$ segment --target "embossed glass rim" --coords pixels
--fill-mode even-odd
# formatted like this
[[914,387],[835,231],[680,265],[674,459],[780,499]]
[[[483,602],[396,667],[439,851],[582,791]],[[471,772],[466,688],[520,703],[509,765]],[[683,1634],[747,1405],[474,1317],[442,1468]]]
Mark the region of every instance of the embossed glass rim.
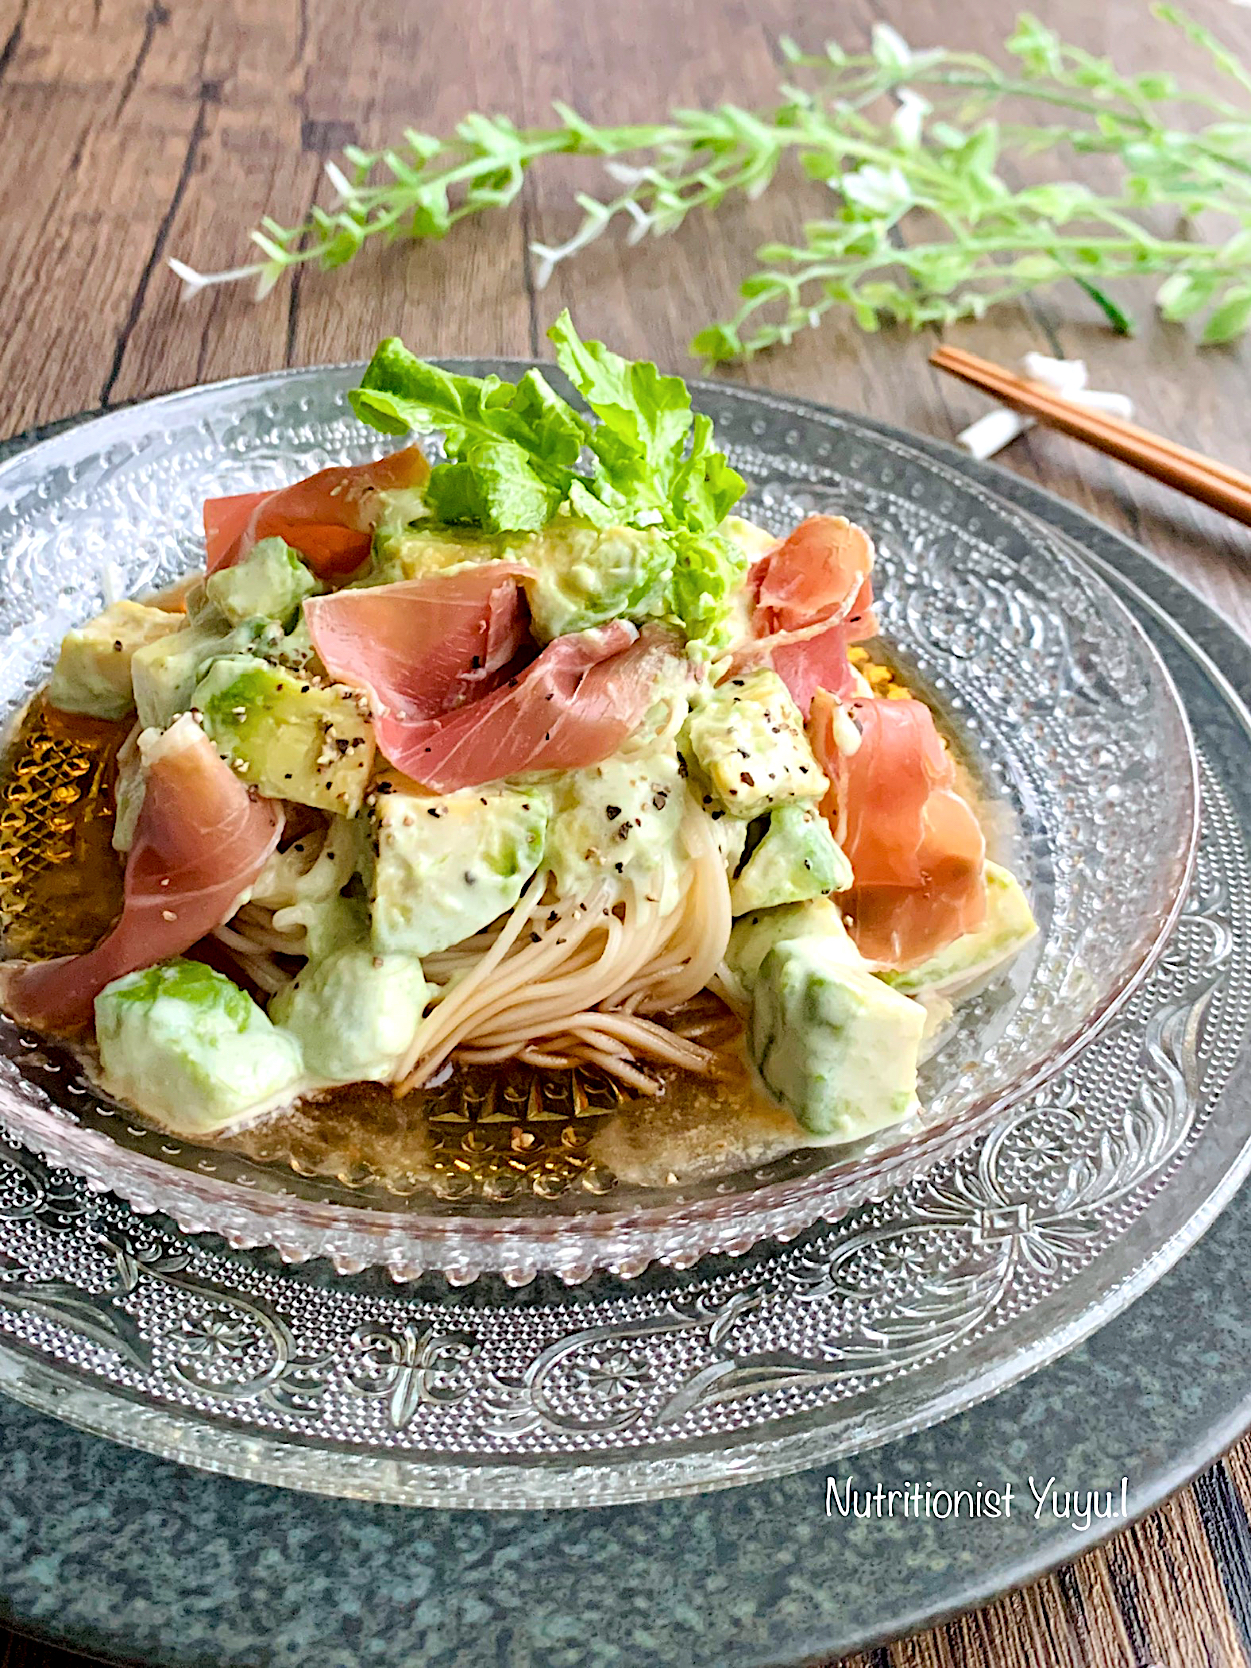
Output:
[[[1189,723],[1166,665],[1131,614],[1069,544],[1072,561],[1107,596],[1169,697],[1185,743],[1183,762],[1191,813],[1185,850],[1177,854],[1172,901],[1085,1019],[1016,1081],[963,1107],[955,1118],[923,1129],[866,1161],[855,1157],[803,1175],[717,1196],[552,1217],[432,1215],[309,1198],[268,1197],[221,1178],[172,1167],[50,1111],[0,1102],[0,1121],[45,1157],[85,1175],[93,1188],[118,1190],[140,1211],[165,1210],[187,1231],[220,1231],[233,1246],[273,1245],[287,1261],[327,1254],[342,1273],[377,1264],[399,1279],[411,1279],[434,1267],[457,1284],[491,1271],[518,1285],[546,1269],[573,1283],[602,1268],[629,1278],[655,1260],[682,1269],[710,1252],[740,1253],[763,1239],[787,1240],[815,1221],[882,1197],[970,1143],[1001,1114],[1056,1073],[1108,1023],[1151,970],[1181,909],[1194,860],[1198,827],[1197,768]],[[970,480],[899,436],[857,426],[855,416],[726,384],[692,380],[697,395],[816,421],[885,448],[967,492]],[[209,397],[265,390],[360,370],[344,364],[246,377],[176,392],[98,420],[96,426],[151,417]],[[977,490],[1004,519],[1036,539],[1040,526],[984,485]],[[50,469],[67,437],[57,435],[20,456]],[[455,368],[521,370],[533,360],[444,360]]]
[[[1245,1135],[1199,1207],[1161,1239],[1159,1217],[1170,1205],[1171,1186],[1152,1203],[1133,1244],[1124,1240],[1094,1263],[1100,1286],[1072,1326],[1048,1330],[1035,1310],[1040,1339],[976,1381],[927,1406],[922,1415],[865,1428],[840,1444],[831,1442],[821,1412],[808,1416],[808,1428],[752,1450],[740,1442],[731,1456],[717,1438],[701,1454],[670,1454],[676,1464],[636,1468],[630,1455],[611,1467],[599,1456],[598,1469],[561,1457],[551,1466],[458,1468],[427,1461],[427,1455],[397,1458],[300,1448],[222,1423],[194,1425],[162,1405],[142,1406],[122,1393],[85,1383],[82,1371],[68,1364],[49,1367],[7,1346],[0,1352],[0,1384],[24,1401],[103,1435],[205,1468],[263,1481],[360,1497],[423,1505],[497,1507],[597,1504],[654,1498],[758,1480],[862,1448],[937,1421],[994,1393],[1074,1344],[1128,1304],[1194,1242],[1240,1182],[1251,1159],[1251,1143]],[[1152,610],[1228,702],[1239,737],[1251,741],[1251,720],[1224,678],[1167,617]],[[1246,1052],[1234,1065],[1240,1092],[1248,1087]],[[1243,1120],[1225,1118],[1226,1141],[1237,1140]],[[1113,548],[1126,542],[1093,527]],[[1070,518],[1089,527],[1077,511]],[[1069,1289],[1070,1306],[1080,1296]]]

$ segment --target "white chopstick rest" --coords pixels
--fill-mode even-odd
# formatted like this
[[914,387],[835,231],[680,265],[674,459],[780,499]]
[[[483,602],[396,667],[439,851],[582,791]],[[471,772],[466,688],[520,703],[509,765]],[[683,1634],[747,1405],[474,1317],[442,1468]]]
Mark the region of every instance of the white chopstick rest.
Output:
[[[1044,384],[1066,399],[1127,420],[1133,417],[1133,404],[1127,396],[1113,391],[1089,390],[1086,386],[1088,371],[1084,361],[1057,359],[1030,351],[1021,358],[1022,373],[1031,380]],[[995,406],[956,436],[958,443],[975,458],[983,461],[990,458],[1034,425],[1034,419],[1007,407]]]
[[1032,426],[1032,420],[1010,408],[995,406],[958,434],[957,442],[976,459],[984,461],[993,456]]
[[1084,360],[1061,360],[1031,351],[1025,354],[1021,361],[1022,374],[1031,380],[1040,382],[1059,393],[1070,396],[1087,387],[1087,370]]

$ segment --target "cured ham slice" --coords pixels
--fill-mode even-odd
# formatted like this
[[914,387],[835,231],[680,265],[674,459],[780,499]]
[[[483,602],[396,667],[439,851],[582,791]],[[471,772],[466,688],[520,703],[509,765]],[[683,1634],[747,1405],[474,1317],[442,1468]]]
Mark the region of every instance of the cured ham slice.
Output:
[[[470,682],[477,671],[468,657],[442,659],[435,677],[419,648],[407,667],[395,653],[386,655],[387,666],[374,662],[367,639],[359,639],[349,659],[328,642],[334,676],[370,691],[377,746],[392,765],[432,791],[445,792],[530,771],[579,768],[606,758],[637,727],[652,701],[654,680],[673,649],[669,635],[653,627],[640,638],[637,628],[623,620],[554,640],[527,666],[511,671],[500,663],[512,641],[506,627],[484,628],[487,657],[483,669],[494,662],[500,669],[474,689]],[[311,610],[314,642],[325,624]]]
[[208,573],[233,565],[263,538],[278,536],[299,551],[313,571],[326,581],[349,576],[367,558],[378,513],[378,491],[422,485],[430,468],[419,447],[411,446],[367,465],[329,468],[283,489],[207,500],[203,507]]
[[624,620],[554,640],[526,665],[528,612],[522,587],[533,571],[521,564],[494,562],[386,586],[343,592],[308,601],[304,608],[312,642],[331,676],[367,692],[373,706],[376,743],[389,763],[432,791],[444,792],[531,771],[578,768],[607,758],[638,725],[652,701],[654,682],[665,660],[676,652],[671,635],[655,626],[641,634]]
[[758,613],[763,616],[761,636],[801,629],[823,621],[834,625],[847,617],[874,562],[874,549],[867,534],[844,517],[810,516],[753,567],[751,577],[756,588]]
[[146,790],[127,861],[122,914],[112,929],[89,953],[0,969],[0,991],[5,1009],[18,1021],[56,1032],[77,1031],[91,1022],[95,997],[114,979],[181,954],[229,918],[277,844],[283,825],[281,810],[271,802],[253,797],[190,716],[183,716],[146,752]]
[[304,604],[309,635],[319,656],[334,679],[367,691],[377,714],[397,722],[432,719],[493,690],[528,642],[528,608],[519,582],[533,575],[533,570],[518,563],[489,562],[454,573],[440,573],[390,585],[337,592]]
[[770,661],[805,716],[819,687],[846,699],[856,691],[847,651],[849,645],[877,634],[870,575],[875,554],[868,535],[842,517],[811,516],[759,560],[751,570],[750,580],[757,595],[751,623],[755,640],[743,646],[735,658],[737,666]]
[[614,752],[641,721],[653,701],[656,678],[674,652],[673,639],[655,626],[640,634],[632,624],[619,620],[552,641],[529,666],[487,697],[427,725],[401,725],[385,718],[375,726],[379,748],[398,768],[432,791],[447,792],[526,772],[579,768],[600,762]]
[[851,919],[851,932],[863,956],[900,969],[925,961],[957,937],[980,926],[985,917],[984,836],[972,808],[956,789],[955,765],[938,736],[930,710],[920,701],[857,697],[846,706],[861,736],[854,753],[841,751],[838,702],[821,691],[813,699],[809,730],[815,754],[833,783],[823,809],[853,868],[854,886],[839,899]]
[[807,716],[814,696],[819,689],[826,689],[844,700],[854,696],[857,687],[848,652],[851,645],[876,635],[878,626],[873,607],[872,581],[866,575],[845,618],[810,637],[776,641],[770,655],[774,668],[785,683],[801,711]]

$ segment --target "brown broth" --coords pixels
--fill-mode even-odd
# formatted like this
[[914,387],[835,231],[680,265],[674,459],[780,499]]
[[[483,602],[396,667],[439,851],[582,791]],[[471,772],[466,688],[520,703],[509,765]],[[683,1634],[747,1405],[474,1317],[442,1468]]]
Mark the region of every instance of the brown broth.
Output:
[[122,903],[123,861],[113,847],[115,757],[131,726],[61,712],[37,698],[30,704],[5,750],[3,808],[0,814],[0,915],[5,953],[11,957],[42,958],[82,952],[92,947],[116,919]]

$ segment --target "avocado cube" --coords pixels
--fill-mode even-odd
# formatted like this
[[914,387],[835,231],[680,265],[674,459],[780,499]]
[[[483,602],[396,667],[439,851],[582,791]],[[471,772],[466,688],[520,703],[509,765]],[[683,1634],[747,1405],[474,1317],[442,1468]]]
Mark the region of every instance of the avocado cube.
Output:
[[95,1000],[95,1021],[104,1088],[174,1133],[195,1138],[257,1116],[295,1098],[302,1084],[299,1048],[275,1028],[260,1007],[224,975],[196,961],[174,960],[112,981]]
[[191,707],[196,686],[213,660],[233,655],[248,655],[299,668],[311,658],[312,649],[301,619],[291,633],[285,633],[280,623],[256,616],[231,629],[225,618],[213,604],[200,609],[193,621],[169,636],[136,651],[131,670],[138,718],[144,728],[163,728]]
[[207,578],[206,597],[233,626],[252,618],[263,617],[288,625],[305,598],[319,593],[324,588],[301,560],[299,554],[280,538],[272,537],[261,541],[235,566],[218,570]]
[[820,800],[830,788],[805,734],[802,716],[781,678],[769,668],[760,668],[717,685],[692,711],[686,723],[687,743],[716,803],[736,816],[749,818],[794,802]]
[[267,796],[294,801],[351,817],[360,809],[373,766],[375,746],[367,705],[358,691],[342,685],[316,682],[307,675],[248,655],[230,655],[214,660],[195,688],[190,705],[199,712],[206,732],[240,775]]
[[449,947],[475,934],[515,904],[543,856],[550,806],[545,793],[497,786],[468,789],[440,796],[421,796],[394,790],[392,782],[380,783],[371,810],[374,854],[369,881],[374,949],[423,956]]
[[291,985],[277,995],[270,1004],[270,1017],[300,1050],[308,1076],[321,1085],[392,1080],[409,1049],[433,988],[425,980],[419,960],[412,956],[378,954],[367,944],[354,942],[306,965]]
[[370,565],[350,588],[357,588],[409,581],[431,574],[499,559],[510,535],[494,535],[470,527],[438,526],[425,519],[419,526],[388,529],[382,525],[375,531]]
[[1028,900],[1016,878],[1003,867],[988,861],[985,866],[986,914],[982,927],[960,936],[921,965],[903,971],[883,970],[878,976],[893,988],[908,994],[919,991],[942,994],[959,990],[986,976],[1021,949],[1038,931]]
[[768,1091],[815,1137],[834,1142],[853,1141],[904,1119],[916,1104],[917,1063],[926,1019],[924,1008],[842,959],[819,937],[777,943],[763,959],[754,987],[748,1034],[749,1053]]
[[826,955],[862,970],[868,967],[849,935],[839,907],[827,898],[815,898],[802,903],[757,910],[739,916],[732,927],[725,957],[726,966],[747,992],[752,990],[766,955],[775,945],[802,938],[815,938],[824,941]]
[[599,528],[570,521],[556,522],[524,541],[528,551],[513,558],[533,565],[538,577],[527,585],[533,627],[540,642],[587,629],[619,617],[637,621],[662,614],[675,559],[673,546],[658,529]]
[[180,714],[189,709],[193,692],[203,667],[221,646],[221,631],[210,624],[194,624],[136,650],[132,665],[134,698],[139,720],[144,728],[165,728]]
[[600,763],[567,773],[555,787],[556,809],[549,831],[545,857],[561,899],[587,899],[608,888],[618,893],[633,883],[643,886],[664,914],[679,904],[687,860],[680,829],[689,802],[677,753],[671,746],[640,756],[613,755]]
[[[111,841],[114,851],[125,852],[130,850],[146,791],[146,777],[141,749],[133,737],[126,741],[118,752],[116,776],[114,782],[114,826]],[[140,740],[144,736],[154,739],[158,731],[141,732]]]
[[731,886],[731,906],[735,916],[757,909],[798,902],[847,889],[853,881],[851,866],[821,813],[811,803],[788,805],[772,812],[766,833]]
[[131,601],[116,602],[94,619],[66,634],[46,693],[49,702],[60,710],[113,720],[124,718],[135,706],[131,664],[137,651],[180,633],[185,623],[184,616]]

